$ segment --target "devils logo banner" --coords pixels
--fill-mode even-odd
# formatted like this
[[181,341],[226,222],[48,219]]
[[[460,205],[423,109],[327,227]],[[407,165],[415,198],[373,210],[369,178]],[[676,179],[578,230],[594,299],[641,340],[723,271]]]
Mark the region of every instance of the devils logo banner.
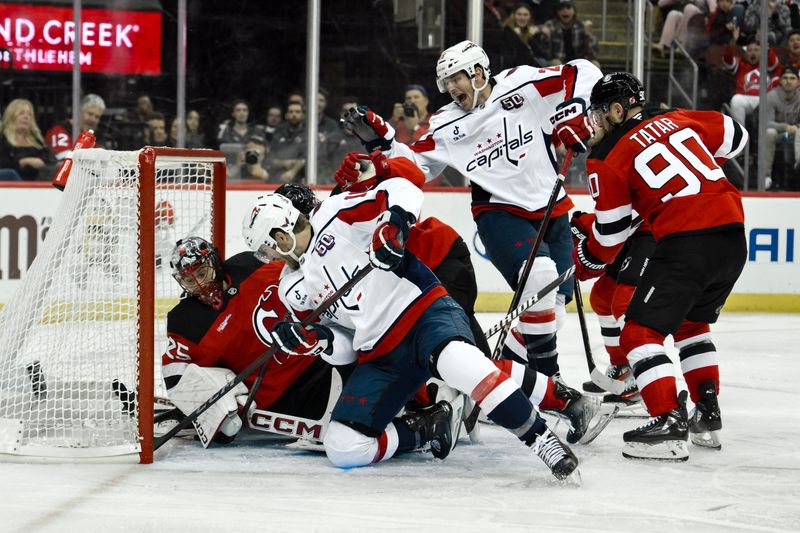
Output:
[[[82,71],[129,74],[161,74],[161,14],[157,12],[122,11],[86,8],[81,10],[81,46],[79,59]],[[71,71],[74,60],[73,46],[75,35],[72,8],[12,4],[0,4],[0,47],[4,48],[0,60],[5,68],[11,67],[17,70],[36,70]]]

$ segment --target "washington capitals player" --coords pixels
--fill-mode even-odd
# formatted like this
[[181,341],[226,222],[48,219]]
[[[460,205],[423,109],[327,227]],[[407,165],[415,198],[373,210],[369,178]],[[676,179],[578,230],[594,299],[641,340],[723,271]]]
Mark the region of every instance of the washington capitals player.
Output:
[[[393,128],[370,110],[354,108],[345,119],[346,125],[364,141],[368,151],[378,148],[396,156],[401,155],[412,159],[431,180],[450,165],[470,180],[472,189],[472,211],[481,239],[492,262],[512,288],[516,288],[534,241],[557,175],[557,163],[551,139],[554,130],[567,148],[583,152],[592,133],[585,113],[591,88],[602,73],[590,62],[580,59],[560,66],[545,68],[522,66],[503,71],[492,79],[487,55],[482,48],[468,40],[444,50],[437,64],[437,86],[442,93],[448,92],[454,100],[431,117],[430,133],[411,146],[394,141]],[[518,327],[526,345],[528,365],[552,377],[558,372],[556,341],[557,316],[563,316],[563,302],[572,295],[572,284],[566,281],[559,289],[559,297],[552,293],[521,315]],[[573,204],[562,189],[533,268],[522,292],[523,301],[572,265],[572,244],[567,214]]]
[[[333,323],[353,331],[353,346],[359,353],[359,363],[349,379],[332,414],[332,420],[324,440],[327,455],[335,465],[349,468],[379,462],[414,447],[418,437],[408,426],[392,420],[394,415],[432,374],[458,390],[469,394],[497,424],[507,428],[533,449],[558,479],[566,478],[577,468],[577,458],[549,429],[511,377],[500,370],[474,346],[468,322],[462,309],[452,300],[428,268],[404,248],[410,226],[415,222],[422,204],[422,192],[408,180],[395,178],[384,181],[371,190],[337,195],[325,201],[309,221],[280,194],[260,197],[243,222],[244,239],[257,253],[281,257],[288,263],[280,282],[280,296],[300,317],[311,310],[368,263],[377,267],[324,315],[321,322],[303,329],[297,322],[284,322],[276,327],[276,339],[284,352],[300,354],[325,353],[336,337],[328,326]],[[450,450],[434,449],[435,455],[445,455]]]
[[[657,245],[629,303],[620,342],[651,418],[645,425],[624,434],[625,457],[686,460],[689,454],[686,442],[689,433],[696,445],[720,448],[717,432],[722,428],[718,402],[719,378],[716,349],[711,340],[709,324],[714,323],[747,259],[741,194],[727,180],[719,164],[741,152],[749,137],[741,125],[721,113],[710,111],[666,110],[644,110],[644,88],[636,78],[626,73],[612,73],[602,78],[592,89],[592,109],[605,137],[594,147],[587,163],[590,187],[596,203],[596,219],[588,236],[576,245],[576,274],[581,280],[595,277],[612,261],[627,238],[633,209],[649,224]],[[680,352],[681,368],[695,408],[691,417],[686,416],[685,393],[677,394],[673,367],[663,348],[664,337],[671,334]]]

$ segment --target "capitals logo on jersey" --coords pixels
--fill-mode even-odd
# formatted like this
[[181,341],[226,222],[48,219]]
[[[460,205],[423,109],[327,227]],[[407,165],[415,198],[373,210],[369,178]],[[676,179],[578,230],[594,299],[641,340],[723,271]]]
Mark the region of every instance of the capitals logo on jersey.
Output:
[[515,167],[519,166],[519,161],[527,155],[526,151],[518,150],[534,140],[533,130],[527,130],[522,123],[517,124],[516,130],[509,131],[509,125],[508,121],[504,116],[503,121],[503,132],[495,134],[494,138],[489,137],[485,141],[481,140],[477,145],[478,151],[474,153],[476,157],[467,164],[467,172],[485,166],[492,169],[493,164],[502,157]]

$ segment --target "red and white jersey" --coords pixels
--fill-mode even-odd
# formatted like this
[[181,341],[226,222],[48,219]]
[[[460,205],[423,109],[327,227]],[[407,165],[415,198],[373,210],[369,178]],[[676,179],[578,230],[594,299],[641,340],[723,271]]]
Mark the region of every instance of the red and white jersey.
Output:
[[[738,94],[759,96],[760,87],[760,68],[758,63],[752,64],[742,60],[742,53],[741,49],[728,46],[725,50],[723,57],[723,66],[729,70],[734,74],[736,81],[735,93]],[[782,69],[779,61],[774,51],[770,48],[768,51],[767,70],[770,78],[767,84],[767,90],[774,88],[779,82]]]
[[[250,251],[233,256],[223,263],[230,286],[224,296],[224,307],[218,312],[193,297],[183,299],[168,315],[168,349],[162,356],[163,374],[168,388],[173,387],[190,363],[205,367],[221,367],[229,369],[238,374],[270,348],[272,341],[270,333],[275,324],[286,316],[287,310],[278,296],[279,275],[283,268],[284,262],[264,264],[257,260]],[[256,405],[263,410],[270,407],[295,381],[313,361],[312,357],[289,356],[279,353],[280,365],[274,357],[269,360],[264,380],[255,397]],[[247,387],[251,388],[257,376],[254,372],[243,381]]]
[[53,126],[45,133],[45,140],[50,149],[55,156],[57,160],[61,160],[65,158],[70,150],[72,150],[74,144],[71,131],[71,121],[64,123],[60,123]]
[[[474,217],[488,209],[503,209],[527,218],[541,218],[557,177],[557,165],[552,140],[553,125],[548,120],[559,104],[570,98],[583,98],[588,108],[591,89],[603,73],[587,60],[576,60],[563,65],[545,68],[522,66],[506,70],[493,78],[496,82],[486,103],[470,111],[463,110],[452,101],[431,117],[429,134],[410,146],[394,141],[390,155],[410,157],[425,173],[427,181],[435,178],[448,166],[457,170],[470,180],[472,187],[472,209]],[[562,190],[553,215],[557,216],[567,212],[574,205]]]
[[[369,263],[368,253],[379,215],[393,206],[398,206],[418,217],[424,199],[421,190],[405,178],[394,178],[383,181],[370,191],[346,192],[326,199],[312,216],[313,237],[299,269],[294,270],[286,266],[280,281],[280,295],[286,305],[294,310],[299,318],[303,318]],[[333,304],[321,317],[321,322],[336,324],[353,332],[353,348],[359,352],[359,360],[366,361],[388,353],[402,341],[424,311],[446,292],[432,272],[411,253],[407,251],[399,267],[393,271],[373,270],[346,295]]]
[[650,227],[656,241],[671,235],[704,232],[743,225],[744,217],[740,193],[726,178],[719,164],[739,153],[748,142],[748,134],[742,126],[727,116],[715,111],[646,110],[629,120],[594,147],[587,161],[587,168],[590,191],[596,203],[596,217],[588,243],[588,252],[603,263],[611,263],[629,234],[633,210],[639,213]]

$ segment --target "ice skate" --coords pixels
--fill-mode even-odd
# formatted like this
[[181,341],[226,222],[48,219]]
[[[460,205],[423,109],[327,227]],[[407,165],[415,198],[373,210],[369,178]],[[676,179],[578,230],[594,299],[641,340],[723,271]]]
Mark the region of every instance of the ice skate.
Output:
[[619,411],[619,407],[614,405],[603,406],[594,398],[582,394],[578,391],[565,385],[560,381],[553,379],[555,386],[554,394],[558,397],[567,401],[566,405],[562,411],[550,410],[542,410],[545,412],[567,420],[570,426],[566,439],[569,444],[587,444],[593,441],[605,428]]
[[685,405],[687,392],[682,390],[678,397],[678,406],[669,412],[655,417],[651,417],[647,423],[623,434],[624,443],[623,456],[627,458],[642,459],[651,459],[673,461],[684,461],[688,459],[689,455],[687,444],[688,436],[688,418]]
[[720,450],[721,446],[719,438],[719,432],[722,426],[720,409],[717,399],[715,381],[707,381],[700,384],[700,394],[701,398],[695,406],[688,424],[690,439],[694,445]]
[[[542,434],[538,436],[531,447],[534,452],[547,466],[550,469],[553,476],[560,480],[564,480],[571,476],[573,472],[577,473],[578,459],[566,445],[548,428]],[[576,481],[580,480],[578,475]]]
[[[400,418],[411,430],[418,433],[422,443],[429,443],[431,452],[437,459],[445,459],[453,448],[455,443],[453,431],[453,423],[454,409],[448,401],[441,401],[436,404],[413,411],[409,411]],[[459,419],[462,414],[459,409]],[[460,428],[460,419],[458,423]]]

